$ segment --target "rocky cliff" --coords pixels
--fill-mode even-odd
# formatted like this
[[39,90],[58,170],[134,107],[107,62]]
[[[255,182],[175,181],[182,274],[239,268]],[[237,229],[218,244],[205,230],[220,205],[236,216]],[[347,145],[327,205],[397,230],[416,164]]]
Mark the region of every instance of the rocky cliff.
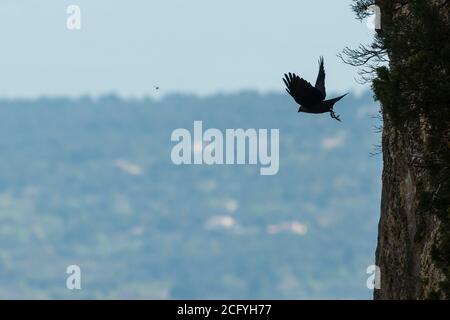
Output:
[[449,75],[450,49],[449,0],[413,0],[406,1],[378,0],[374,2],[381,10],[381,29],[378,35],[380,47],[389,59],[389,66],[375,68],[376,77],[373,83],[374,92],[382,107],[383,123],[382,144],[384,165],[382,180],[382,195],[376,263],[380,267],[381,287],[374,292],[375,299],[441,299],[450,297],[450,187],[450,96]]

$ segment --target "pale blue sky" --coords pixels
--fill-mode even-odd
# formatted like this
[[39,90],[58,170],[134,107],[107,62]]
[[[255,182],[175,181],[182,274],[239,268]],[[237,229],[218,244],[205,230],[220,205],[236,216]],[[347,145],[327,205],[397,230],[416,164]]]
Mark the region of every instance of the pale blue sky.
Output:
[[[368,43],[373,35],[366,25],[356,20],[349,6],[351,0],[180,0],[71,0],[1,0],[0,5],[0,97],[34,97],[44,95],[67,95],[76,96],[84,94],[98,95],[113,92],[126,96],[159,95],[174,92],[193,93],[202,95],[251,89],[263,92],[284,90],[281,78],[284,72],[293,71],[313,82],[317,73],[317,60],[320,54],[325,57],[328,93],[364,89],[354,81],[357,70],[342,63],[336,56],[345,46],[357,46],[360,42]],[[82,29],[78,31],[66,30],[66,8],[70,3],[81,6]],[[161,91],[155,92],[153,85],[161,86]]]

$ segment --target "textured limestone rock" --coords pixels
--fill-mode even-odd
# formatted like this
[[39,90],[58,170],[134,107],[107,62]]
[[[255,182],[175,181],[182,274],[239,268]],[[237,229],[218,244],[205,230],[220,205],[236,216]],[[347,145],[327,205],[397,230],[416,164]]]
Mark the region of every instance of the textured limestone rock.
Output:
[[[440,192],[448,193],[450,190],[440,190],[440,183],[435,180],[427,169],[424,160],[429,153],[430,136],[441,138],[440,146],[448,144],[447,148],[440,147],[435,149],[437,159],[450,149],[450,139],[448,131],[437,132],[432,130],[436,123],[431,123],[426,113],[422,116],[401,119],[400,123],[394,121],[386,111],[383,115],[383,129],[382,142],[384,166],[382,180],[382,194],[378,241],[376,253],[376,264],[380,267],[381,277],[381,288],[374,292],[374,299],[407,299],[448,298],[439,285],[446,278],[443,272],[443,267],[439,268],[432,256],[433,246],[440,243],[446,229],[440,228],[442,222],[430,204],[429,208],[420,205],[422,193],[428,192],[432,194]],[[400,16],[409,14],[407,1],[377,0],[376,3],[382,8],[382,20],[392,22],[381,32],[396,33],[395,20]],[[409,95],[403,98],[406,103],[399,108],[414,112],[418,109],[414,95]],[[448,20],[448,0],[434,0],[442,9],[442,16]],[[394,70],[405,62],[400,59],[395,60],[395,52],[390,52],[390,69]],[[442,121],[448,123],[449,113],[442,113]],[[448,77],[443,69],[443,78]]]

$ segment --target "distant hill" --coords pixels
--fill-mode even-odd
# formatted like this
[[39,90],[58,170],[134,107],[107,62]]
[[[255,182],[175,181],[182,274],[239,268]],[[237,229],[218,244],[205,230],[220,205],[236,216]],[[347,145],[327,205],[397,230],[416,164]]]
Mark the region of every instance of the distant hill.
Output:
[[[0,298],[192,298],[277,299],[346,298],[369,299],[373,293],[366,288],[366,268],[373,263],[379,214],[381,156],[370,156],[381,138],[372,127],[380,124],[374,117],[378,109],[368,92],[360,97],[350,94],[335,108],[343,122],[338,122],[325,115],[298,114],[296,107],[287,95],[242,92],[231,95],[219,95],[203,98],[185,95],[170,95],[161,100],[124,100],[113,95],[95,99],[86,97],[75,100],[54,98],[32,100],[0,100]],[[205,128],[280,128],[280,170],[276,176],[261,176],[255,166],[174,166],[170,160],[171,132],[178,127],[192,129],[194,120],[202,120]],[[82,289],[77,292],[66,290],[66,266],[78,264],[82,271]]]

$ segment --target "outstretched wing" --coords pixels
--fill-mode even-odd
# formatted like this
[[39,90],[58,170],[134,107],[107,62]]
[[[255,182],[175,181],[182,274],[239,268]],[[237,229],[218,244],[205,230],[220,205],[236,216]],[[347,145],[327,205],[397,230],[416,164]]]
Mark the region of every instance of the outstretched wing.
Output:
[[316,82],[315,87],[316,89],[320,91],[322,100],[323,98],[324,100],[326,96],[325,83],[325,77],[324,62],[323,57],[320,57],[319,62],[319,71]]
[[306,106],[313,106],[321,102],[322,100],[320,91],[315,88],[308,82],[301,78],[295,74],[288,73],[290,74],[284,74],[285,78],[283,80],[286,86],[286,90],[294,99],[299,105]]

